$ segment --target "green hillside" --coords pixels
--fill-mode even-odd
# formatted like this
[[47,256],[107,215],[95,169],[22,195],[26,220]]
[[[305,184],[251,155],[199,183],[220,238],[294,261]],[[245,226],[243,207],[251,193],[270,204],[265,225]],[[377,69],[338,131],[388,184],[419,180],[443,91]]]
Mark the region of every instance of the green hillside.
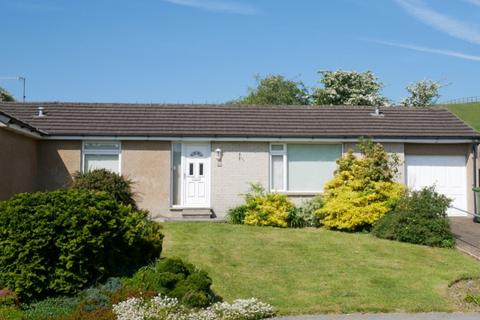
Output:
[[478,131],[480,131],[480,101],[475,103],[455,104],[445,106],[449,109],[449,110],[474,128]]

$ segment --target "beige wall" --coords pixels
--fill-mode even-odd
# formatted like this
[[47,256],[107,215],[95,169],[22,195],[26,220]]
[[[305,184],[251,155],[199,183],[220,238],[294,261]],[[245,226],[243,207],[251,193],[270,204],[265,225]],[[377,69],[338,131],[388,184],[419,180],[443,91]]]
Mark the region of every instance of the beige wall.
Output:
[[140,208],[149,210],[153,218],[165,217],[177,215],[169,210],[170,200],[170,143],[158,141],[122,141],[121,166],[121,171],[123,175],[131,179],[134,183],[133,188],[136,195],[136,200]]
[[[219,217],[223,217],[229,209],[243,203],[242,194],[248,191],[249,187],[249,183],[260,183],[267,189],[269,185],[269,144],[261,142],[212,142],[212,153],[211,160],[212,176],[211,187],[212,193],[211,200],[214,213]],[[215,151],[219,147],[223,153],[221,164],[215,159]]]
[[9,198],[16,193],[25,192],[30,192],[36,190],[37,162],[37,154],[38,148],[36,139],[19,134],[8,130],[4,128],[0,128],[0,200],[4,200]]
[[473,175],[473,159],[472,144],[405,144],[405,154],[410,155],[465,155],[467,162],[466,175],[467,173],[467,210],[470,212],[474,212],[474,195],[472,190],[474,173]]
[[44,140],[39,142],[38,165],[39,169],[38,176],[38,188],[42,191],[68,187],[72,181],[72,175],[77,171],[81,171],[81,157],[82,141],[68,141]]

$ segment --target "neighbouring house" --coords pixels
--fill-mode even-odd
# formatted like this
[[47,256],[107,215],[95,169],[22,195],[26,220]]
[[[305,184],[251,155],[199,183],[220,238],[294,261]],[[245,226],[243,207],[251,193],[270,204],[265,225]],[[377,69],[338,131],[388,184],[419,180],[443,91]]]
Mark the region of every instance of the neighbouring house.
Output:
[[155,219],[191,217],[224,217],[228,209],[242,203],[241,194],[246,192],[250,182],[259,182],[269,190],[287,194],[296,201],[321,193],[324,183],[333,176],[337,158],[354,146],[360,137],[370,137],[384,145],[388,152],[398,154],[403,162],[398,179],[412,188],[435,185],[438,190],[454,200],[449,215],[461,215],[474,211],[475,201],[471,189],[478,181],[478,162],[476,148],[480,140],[480,134],[443,108],[374,108],[368,107],[189,105],[54,103],[0,103],[0,201],[20,192],[55,189],[69,186],[74,172],[103,167],[133,179],[139,206],[149,210]]

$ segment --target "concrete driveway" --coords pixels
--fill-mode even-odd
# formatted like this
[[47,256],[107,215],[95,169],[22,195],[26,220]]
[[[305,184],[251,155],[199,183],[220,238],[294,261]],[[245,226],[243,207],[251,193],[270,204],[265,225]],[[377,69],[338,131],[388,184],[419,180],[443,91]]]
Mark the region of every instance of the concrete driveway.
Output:
[[272,318],[278,320],[480,320],[480,313],[410,313],[412,314],[404,313],[395,313],[381,314],[375,313],[377,314],[354,314],[332,315],[304,316],[295,316]]

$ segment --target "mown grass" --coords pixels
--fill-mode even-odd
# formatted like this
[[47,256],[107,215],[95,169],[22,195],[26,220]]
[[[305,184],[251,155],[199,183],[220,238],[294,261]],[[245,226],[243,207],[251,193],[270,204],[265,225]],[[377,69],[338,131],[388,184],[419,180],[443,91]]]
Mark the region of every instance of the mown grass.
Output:
[[447,108],[456,115],[460,118],[478,131],[480,131],[480,102],[475,103],[470,103],[460,104],[448,105]]
[[377,239],[368,234],[352,234],[316,229],[282,229],[223,224],[197,223],[165,223],[164,255],[184,258],[209,272],[213,279],[215,291],[228,301],[236,298],[255,297],[273,304],[281,314],[312,314],[328,312],[380,312],[403,311],[413,312],[442,311],[453,311],[459,309],[448,299],[447,288],[451,282],[461,277],[477,275],[480,271],[480,263],[452,249],[438,249]]

